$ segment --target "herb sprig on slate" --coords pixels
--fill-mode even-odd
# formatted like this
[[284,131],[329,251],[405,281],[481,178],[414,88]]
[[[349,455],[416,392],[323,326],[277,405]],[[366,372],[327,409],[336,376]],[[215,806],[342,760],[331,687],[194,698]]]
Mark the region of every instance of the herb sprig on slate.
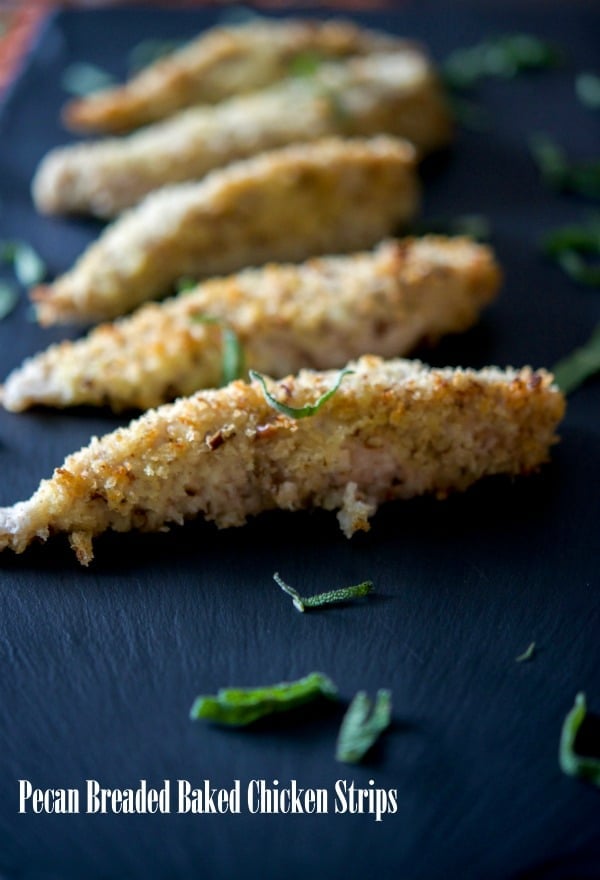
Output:
[[562,147],[546,134],[536,133],[530,139],[529,145],[533,157],[545,182],[556,190],[576,193],[594,199],[600,197],[600,160],[593,160],[577,162],[571,161]]
[[582,346],[576,349],[569,355],[559,361],[552,370],[556,384],[565,394],[569,394],[579,387],[586,379],[600,371],[600,324],[598,324],[588,341]]
[[112,74],[96,65],[86,62],[73,62],[62,71],[61,84],[64,91],[75,97],[85,97],[93,93],[115,85],[117,81]]
[[568,775],[584,779],[600,787],[600,757],[595,757],[583,755],[577,752],[575,747],[578,734],[587,714],[587,710],[585,694],[580,692],[576,696],[574,705],[564,720],[561,733],[559,748],[559,763],[563,772]]
[[283,682],[266,687],[250,688],[230,688],[220,689],[216,696],[199,696],[194,702],[190,711],[190,719],[195,720],[202,719],[229,726],[245,726],[265,716],[290,710],[308,702],[322,697],[335,699],[337,695],[337,688],[328,676],[314,672],[305,677],[293,682]]
[[373,705],[365,691],[358,691],[347,710],[340,728],[336,749],[336,760],[346,763],[358,763],[372,746],[380,735],[389,725],[391,721],[391,695],[388,690],[379,689]]
[[298,611],[303,612],[307,609],[314,608],[318,608],[337,603],[349,601],[366,596],[373,591],[373,583],[370,581],[365,581],[359,584],[322,593],[307,597],[302,597],[294,588],[289,585],[280,577],[278,573],[274,573],[273,577],[276,582],[284,592],[291,596],[294,606]]
[[0,320],[6,317],[15,309],[19,299],[19,294],[14,284],[7,281],[0,281]]
[[556,261],[567,274],[576,281],[587,286],[600,286],[600,265],[591,261],[590,258],[600,258],[600,215],[592,215],[587,221],[580,224],[561,227],[547,234],[542,240],[542,247],[545,253]]
[[530,661],[534,655],[536,647],[536,642],[531,642],[524,652],[515,657],[515,662],[519,662],[518,663]]
[[[0,242],[0,262],[10,265],[19,284],[24,287],[29,287],[38,283],[45,277],[47,270],[44,261],[28,243],[18,240],[5,240]],[[10,314],[17,305],[19,297],[17,289],[11,281],[3,280],[0,284],[0,320]]]
[[576,77],[575,84],[575,91],[578,98],[582,104],[592,109],[600,109],[600,76],[596,74],[588,72],[583,72]]
[[445,82],[452,88],[467,88],[488,77],[512,78],[520,72],[555,67],[561,62],[562,57],[558,48],[550,43],[530,34],[512,34],[482,41],[470,47],[458,49],[451,53],[442,66],[442,75]]

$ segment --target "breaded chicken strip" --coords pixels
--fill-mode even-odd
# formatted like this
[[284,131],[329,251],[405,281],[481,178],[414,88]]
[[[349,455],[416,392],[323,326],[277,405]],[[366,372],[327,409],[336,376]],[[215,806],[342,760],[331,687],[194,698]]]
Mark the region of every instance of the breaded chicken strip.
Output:
[[[335,393],[313,415],[300,419],[280,414],[268,400],[259,383],[234,382],[220,390],[205,391],[155,409],[67,458],[50,479],[43,481],[30,500],[0,510],[0,547],[22,552],[35,538],[45,540],[54,533],[66,532],[81,564],[87,565],[93,557],[92,539],[104,531],[154,530],[200,515],[222,527],[241,526],[249,517],[271,509],[295,510],[312,507],[337,510],[341,528],[349,538],[356,530],[368,530],[368,519],[381,502],[431,493],[443,497],[453,490],[464,490],[481,477],[494,474],[524,475],[546,461],[564,410],[564,398],[545,371],[488,368],[481,371],[428,368],[415,361],[385,361],[367,355],[354,363]],[[301,407],[311,404],[340,380],[336,373],[303,371],[278,383],[268,382],[271,395],[288,406]]]
[[42,162],[33,181],[33,196],[38,210],[48,213],[85,212],[105,217],[115,215],[139,202],[146,194],[164,185],[200,178],[213,169],[257,153],[296,142],[309,142],[329,135],[368,136],[385,133],[407,138],[423,153],[448,142],[451,124],[441,92],[426,59],[414,49],[392,55],[377,55],[321,66],[313,76],[288,79],[263,91],[226,101],[213,107],[193,108],[130,136],[61,147],[50,152]]
[[[431,343],[445,333],[463,331],[475,322],[481,309],[496,295],[501,274],[490,250],[469,240],[432,236],[383,243],[372,252],[337,257],[315,258],[301,265],[272,265],[200,284],[196,289],[161,304],[147,304],[132,316],[94,329],[85,339],[60,343],[24,363],[7,378],[1,399],[6,408],[17,412],[37,403],[62,407],[80,404],[110,405],[115,411],[135,407],[145,409],[221,382],[223,355],[223,326],[235,332],[247,367],[279,377],[308,366],[319,369],[338,367],[367,351],[387,357],[405,354],[424,338]],[[219,323],[197,320],[209,317]]]
[[71,101],[63,109],[63,118],[68,127],[84,132],[122,132],[159,120],[191,105],[216,103],[235,95],[263,88],[294,73],[296,67],[303,68],[321,59],[333,59],[384,51],[404,50],[410,48],[409,44],[397,38],[360,28],[349,21],[333,20],[323,22],[288,19],[271,21],[267,19],[234,27],[216,27],[205,32],[181,49],[145,68],[123,86],[102,90],[84,98]]
[[325,253],[345,252],[372,246],[414,215],[419,199],[414,148],[405,141],[382,136],[365,140],[327,139],[304,145],[294,145],[247,159],[210,173],[202,182],[180,184],[158,190],[107,228],[79,259],[73,269],[51,284],[34,288],[32,295],[40,323],[90,322],[115,317],[146,301],[167,293],[181,276],[208,277],[271,261],[295,261]]

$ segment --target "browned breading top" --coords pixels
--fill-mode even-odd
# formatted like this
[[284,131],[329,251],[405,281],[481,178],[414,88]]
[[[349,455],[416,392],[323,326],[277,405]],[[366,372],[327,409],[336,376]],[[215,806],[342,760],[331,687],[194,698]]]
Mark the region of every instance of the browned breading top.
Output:
[[[495,474],[527,474],[546,461],[565,407],[564,398],[545,371],[488,368],[480,371],[429,368],[415,361],[386,361],[366,355],[353,364],[335,394],[311,417],[298,420],[279,413],[267,400],[258,382],[249,385],[238,381],[216,391],[204,391],[154,410],[70,456],[28,501],[0,510],[0,547],[22,552],[32,540],[66,532],[82,564],[92,560],[92,539],[104,531],[155,530],[200,515],[222,527],[242,525],[248,517],[273,508],[292,510],[313,507],[335,510],[345,535],[368,528],[368,520],[381,502],[433,492],[442,497],[455,490],[463,490],[482,477]],[[272,395],[288,405],[301,407],[316,400],[336,382],[338,373],[303,371],[278,382],[268,381]]]
[[275,264],[208,281],[161,304],[147,304],[117,323],[100,325],[82,339],[59,343],[29,359],[6,379],[1,396],[3,406],[16,412],[38,403],[61,407],[81,404],[108,405],[114,409],[147,408],[222,382],[225,341],[235,334],[245,366],[279,377],[306,367],[321,369],[339,367],[366,351],[386,357],[405,355],[420,342],[434,343],[443,334],[464,331],[476,321],[482,308],[497,294],[501,273],[490,249],[465,238],[426,237],[383,242],[372,251],[344,256],[314,258],[298,265]]

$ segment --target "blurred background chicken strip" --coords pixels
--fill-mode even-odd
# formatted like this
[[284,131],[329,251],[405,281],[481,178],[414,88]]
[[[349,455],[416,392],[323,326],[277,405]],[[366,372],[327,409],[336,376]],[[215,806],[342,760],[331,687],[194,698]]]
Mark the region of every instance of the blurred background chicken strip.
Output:
[[348,252],[372,246],[414,217],[419,201],[419,186],[416,174],[414,148],[407,141],[381,136],[370,139],[327,139],[309,144],[284,147],[213,171],[200,182],[179,184],[157,190],[111,225],[88,248],[70,271],[49,285],[40,285],[30,292],[41,324],[107,320],[132,310],[142,302],[167,294],[181,276],[207,277],[225,274],[270,261],[299,261],[314,255]]
[[110,218],[140,201],[148,192],[170,183],[198,179],[211,170],[247,156],[295,142],[308,142],[327,136],[368,136],[386,133],[408,139],[424,154],[448,142],[451,129],[446,103],[430,66],[420,52],[409,49],[394,54],[369,56],[334,64],[322,64],[312,76],[293,78],[259,92],[226,101],[215,106],[191,109],[125,138],[113,138],[56,148],[44,158],[34,179],[33,192],[37,209],[47,213],[88,213]]
[[227,342],[233,332],[237,364],[279,377],[309,367],[320,369],[339,367],[366,351],[386,357],[406,354],[423,340],[431,343],[445,333],[464,331],[476,321],[481,309],[497,294],[500,272],[490,249],[463,238],[431,237],[384,242],[372,252],[336,257],[316,258],[299,265],[270,265],[262,269],[250,269],[229,278],[211,280],[162,304],[146,304],[130,317],[97,328],[78,342],[65,341],[32,358],[8,377],[1,394],[5,408],[18,412],[36,404],[63,407],[82,404],[109,405],[116,411],[129,408],[146,409],[202,388],[222,384]]
[[292,74],[310,69],[322,59],[332,59],[402,49],[408,45],[405,40],[361,28],[346,20],[317,21],[288,19],[283,21],[261,19],[237,26],[213,28],[203,33],[179,50],[146,67],[122,86],[107,89],[67,103],[63,110],[63,119],[68,127],[81,132],[124,132],[164,118],[188,106],[217,103],[234,95],[260,89]]

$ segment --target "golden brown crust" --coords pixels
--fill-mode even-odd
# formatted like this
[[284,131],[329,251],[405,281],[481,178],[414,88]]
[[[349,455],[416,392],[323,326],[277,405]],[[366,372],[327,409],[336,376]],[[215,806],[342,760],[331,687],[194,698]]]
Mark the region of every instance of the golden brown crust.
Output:
[[161,119],[191,105],[216,103],[234,95],[262,88],[289,75],[296,57],[308,53],[331,59],[366,54],[376,51],[392,51],[407,45],[405,41],[360,28],[349,21],[335,20],[321,22],[306,20],[269,21],[264,20],[236,27],[218,27],[207,31],[178,51],[144,69],[123,86],[100,91],[85,98],[71,101],[63,108],[63,120],[68,127],[81,132],[123,132]]
[[[221,382],[223,325],[234,331],[241,346],[246,366],[279,377],[308,366],[318,369],[339,367],[366,351],[386,357],[405,354],[424,339],[433,342],[444,333],[464,331],[476,321],[480,310],[495,296],[501,277],[490,249],[464,238],[429,237],[385,242],[371,252],[338,257],[314,258],[300,265],[271,265],[222,279],[211,280],[163,304],[148,304],[118,323],[99,326],[82,340],[63,342],[32,358],[9,376],[4,386],[2,403],[15,412],[41,402],[48,405],[107,404],[117,410],[138,407],[142,410]],[[201,322],[200,317],[216,318],[220,323]]]
[[[34,539],[65,532],[83,565],[92,559],[92,539],[108,529],[153,531],[200,515],[223,528],[242,525],[248,517],[273,508],[292,510],[313,507],[336,510],[345,535],[368,528],[368,519],[381,502],[429,493],[443,497],[491,474],[528,474],[547,460],[566,401],[546,371],[485,369],[481,371],[427,368],[415,361],[385,361],[367,355],[354,363],[337,391],[315,415],[299,420],[278,413],[267,401],[258,383],[235,382],[219,391],[204,391],[154,410],[68,457],[51,479],[43,481],[31,500],[0,510],[0,547],[22,552]],[[305,371],[268,386],[276,398],[298,408],[312,402],[335,384],[337,373]]]
[[115,317],[168,292],[181,276],[208,277],[271,261],[298,261],[314,255],[349,251],[372,246],[414,216],[419,198],[414,148],[404,140],[381,136],[369,139],[326,139],[310,144],[290,146],[235,163],[210,173],[202,182],[174,185],[155,192],[108,227],[80,258],[73,269],[49,285],[35,287],[32,293],[40,323],[89,322]]
[[451,127],[448,113],[433,71],[422,54],[411,48],[393,55],[376,55],[320,66],[313,76],[289,79],[267,89],[215,105],[185,111],[125,138],[112,138],[55,148],[45,157],[35,175],[32,191],[37,208],[46,213],[80,212],[112,217],[139,202],[148,193],[164,185],[198,179],[215,168],[263,151],[294,143],[309,142],[327,136],[361,137],[385,133],[409,139],[422,154],[449,141]]

